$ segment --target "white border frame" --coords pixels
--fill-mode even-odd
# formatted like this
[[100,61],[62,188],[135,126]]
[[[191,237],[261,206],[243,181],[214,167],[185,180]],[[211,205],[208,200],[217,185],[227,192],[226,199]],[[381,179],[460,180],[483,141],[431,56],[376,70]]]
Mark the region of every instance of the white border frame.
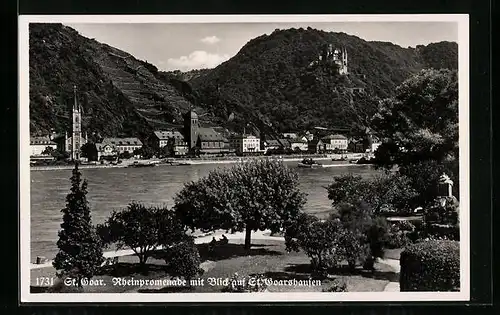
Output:
[[[470,213],[469,186],[469,16],[465,14],[456,15],[415,14],[417,15],[74,15],[21,15],[18,20],[19,32],[19,128],[20,183],[19,192],[20,214],[20,262],[21,302],[45,302],[49,303],[60,302],[131,302],[135,303],[152,302],[189,302],[193,303],[204,302],[316,302],[383,301],[393,302],[406,301],[468,301],[470,297],[470,253],[469,242],[470,234],[469,217]],[[29,36],[28,23],[243,23],[266,23],[294,22],[308,22],[312,23],[329,22],[454,22],[458,23],[459,69],[459,104],[460,206],[460,292],[353,292],[339,293],[307,292],[239,293],[167,293],[163,294],[131,293],[127,294],[111,293],[86,293],[76,294],[30,293],[30,200],[29,125]]]

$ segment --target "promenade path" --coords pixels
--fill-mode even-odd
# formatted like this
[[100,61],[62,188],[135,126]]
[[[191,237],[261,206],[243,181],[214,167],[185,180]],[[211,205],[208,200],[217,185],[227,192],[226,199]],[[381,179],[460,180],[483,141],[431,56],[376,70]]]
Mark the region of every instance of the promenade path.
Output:
[[[223,234],[229,239],[236,239],[240,240],[245,238],[245,232],[238,232],[233,234],[221,232],[214,232],[216,233],[205,234],[201,236],[195,238],[195,244],[200,244],[209,243],[214,236],[218,241]],[[252,240],[278,240],[284,241],[284,237],[279,237],[269,236],[270,231],[258,231],[252,233]],[[125,250],[110,251],[104,252],[103,255],[106,258],[110,258],[126,256],[133,255],[136,253],[131,249],[123,249]],[[48,261],[42,264],[38,264],[30,263],[30,269],[36,269],[52,267],[52,261]],[[159,250],[163,248],[160,246],[157,249]]]

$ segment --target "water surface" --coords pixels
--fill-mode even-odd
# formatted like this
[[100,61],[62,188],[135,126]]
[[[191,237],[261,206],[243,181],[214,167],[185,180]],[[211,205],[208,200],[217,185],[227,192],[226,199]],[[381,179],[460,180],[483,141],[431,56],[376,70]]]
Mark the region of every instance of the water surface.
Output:
[[[125,168],[85,169],[81,170],[83,176],[88,182],[88,193],[87,197],[90,204],[94,224],[102,223],[112,211],[126,207],[132,201],[138,201],[149,204],[173,206],[173,198],[182,188],[184,183],[198,179],[206,175],[213,169],[232,166],[230,164],[208,164],[204,165],[178,166],[161,166],[149,168]],[[32,262],[39,256],[44,256],[50,259],[54,257],[57,251],[56,240],[62,217],[60,210],[65,207],[65,198],[69,191],[70,185],[71,170],[53,170],[51,171],[31,171],[31,252]],[[345,173],[351,173],[366,176],[372,176],[376,171],[370,166],[348,166],[313,169],[296,168],[297,161],[284,163],[299,173],[300,189],[308,195],[305,211],[324,217],[331,211],[331,203],[327,196],[326,186],[331,182],[333,177]]]

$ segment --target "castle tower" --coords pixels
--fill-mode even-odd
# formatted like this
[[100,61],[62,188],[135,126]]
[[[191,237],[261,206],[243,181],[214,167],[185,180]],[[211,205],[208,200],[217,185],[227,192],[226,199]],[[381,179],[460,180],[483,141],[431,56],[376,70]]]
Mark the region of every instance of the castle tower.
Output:
[[82,141],[81,118],[81,107],[77,101],[76,86],[74,86],[74,101],[72,115],[73,120],[72,121],[72,135],[71,156],[72,160],[80,160],[80,149],[82,145]]
[[197,143],[199,131],[199,124],[198,115],[193,111],[191,110],[185,115],[184,120],[184,125],[187,137],[188,137],[189,148],[191,149],[195,147]]
[[342,54],[343,73],[346,74],[348,74],[348,66],[347,51],[345,47],[344,48]]

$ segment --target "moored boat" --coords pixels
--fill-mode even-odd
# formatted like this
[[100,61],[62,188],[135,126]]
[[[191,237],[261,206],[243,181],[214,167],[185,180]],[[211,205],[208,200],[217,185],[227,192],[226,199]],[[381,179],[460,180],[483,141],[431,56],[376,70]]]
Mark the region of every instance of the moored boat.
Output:
[[135,163],[129,165],[129,167],[152,167],[156,166],[156,163],[149,162],[147,163],[140,163],[137,161],[133,162]]
[[315,161],[311,158],[305,158],[300,162],[298,163],[298,167],[305,168],[321,168],[322,166],[323,165]]

